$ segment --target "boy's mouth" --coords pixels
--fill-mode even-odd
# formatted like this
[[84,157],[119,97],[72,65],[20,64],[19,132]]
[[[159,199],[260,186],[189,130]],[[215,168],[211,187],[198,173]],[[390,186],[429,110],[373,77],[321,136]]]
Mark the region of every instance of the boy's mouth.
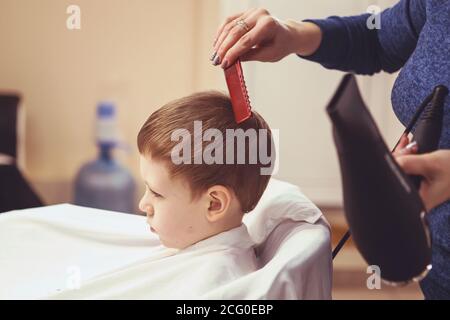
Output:
[[151,225],[151,223],[149,219],[147,219],[147,224],[149,225],[150,229],[153,233],[157,233],[157,232]]

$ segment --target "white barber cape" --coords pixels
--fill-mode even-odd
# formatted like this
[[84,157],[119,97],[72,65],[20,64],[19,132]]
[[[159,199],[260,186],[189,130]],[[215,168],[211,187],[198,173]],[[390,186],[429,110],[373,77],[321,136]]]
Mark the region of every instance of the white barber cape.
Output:
[[155,248],[149,248],[151,252],[149,257],[95,278],[83,284],[79,290],[68,290],[48,298],[51,299],[185,299],[197,299],[213,290],[258,269],[252,243],[244,223],[241,226],[201,241],[183,250],[169,249],[160,245]]
[[114,219],[108,219],[113,212],[105,212],[103,225],[97,209],[95,228],[89,229],[89,212],[71,212],[68,205],[53,206],[53,214],[47,209],[45,215],[40,216],[39,210],[33,209],[9,213],[0,215],[0,299],[179,299],[194,299],[208,298],[209,293],[257,269],[257,264],[252,241],[244,224],[235,228],[201,241],[183,250],[165,248],[149,230],[144,218],[138,220],[142,225],[137,225],[135,216],[129,220],[127,215],[120,214]]

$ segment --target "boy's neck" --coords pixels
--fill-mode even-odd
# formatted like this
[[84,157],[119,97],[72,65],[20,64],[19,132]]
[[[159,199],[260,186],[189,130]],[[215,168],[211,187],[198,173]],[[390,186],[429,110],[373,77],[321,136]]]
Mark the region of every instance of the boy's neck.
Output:
[[229,212],[225,218],[220,221],[217,221],[211,230],[211,232],[208,237],[211,237],[223,232],[236,228],[242,225],[243,213],[240,209],[236,209],[232,212]]

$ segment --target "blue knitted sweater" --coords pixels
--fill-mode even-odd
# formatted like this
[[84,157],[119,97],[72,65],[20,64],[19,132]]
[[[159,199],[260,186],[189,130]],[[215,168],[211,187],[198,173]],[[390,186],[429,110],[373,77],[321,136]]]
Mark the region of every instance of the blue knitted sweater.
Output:
[[[396,5],[383,11],[380,16],[381,28],[370,30],[366,25],[369,14],[345,17],[334,16],[320,20],[308,20],[318,25],[324,34],[321,45],[313,55],[302,58],[318,62],[327,68],[369,75],[382,71],[391,73],[401,69],[392,91],[391,99],[395,114],[405,126],[413,116],[415,110],[436,85],[442,84],[450,88],[450,0],[400,0]],[[432,270],[420,284],[426,299],[450,299],[450,200],[430,212],[427,217],[432,235]],[[450,96],[445,99],[443,130],[440,145],[441,149],[450,149]]]

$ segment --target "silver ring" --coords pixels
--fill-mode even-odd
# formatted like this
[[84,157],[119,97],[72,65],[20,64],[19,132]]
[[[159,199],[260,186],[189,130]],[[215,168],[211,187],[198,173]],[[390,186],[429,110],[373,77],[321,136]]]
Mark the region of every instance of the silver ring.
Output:
[[250,29],[248,25],[243,19],[240,19],[236,21],[235,25],[240,27],[244,29],[247,33]]

